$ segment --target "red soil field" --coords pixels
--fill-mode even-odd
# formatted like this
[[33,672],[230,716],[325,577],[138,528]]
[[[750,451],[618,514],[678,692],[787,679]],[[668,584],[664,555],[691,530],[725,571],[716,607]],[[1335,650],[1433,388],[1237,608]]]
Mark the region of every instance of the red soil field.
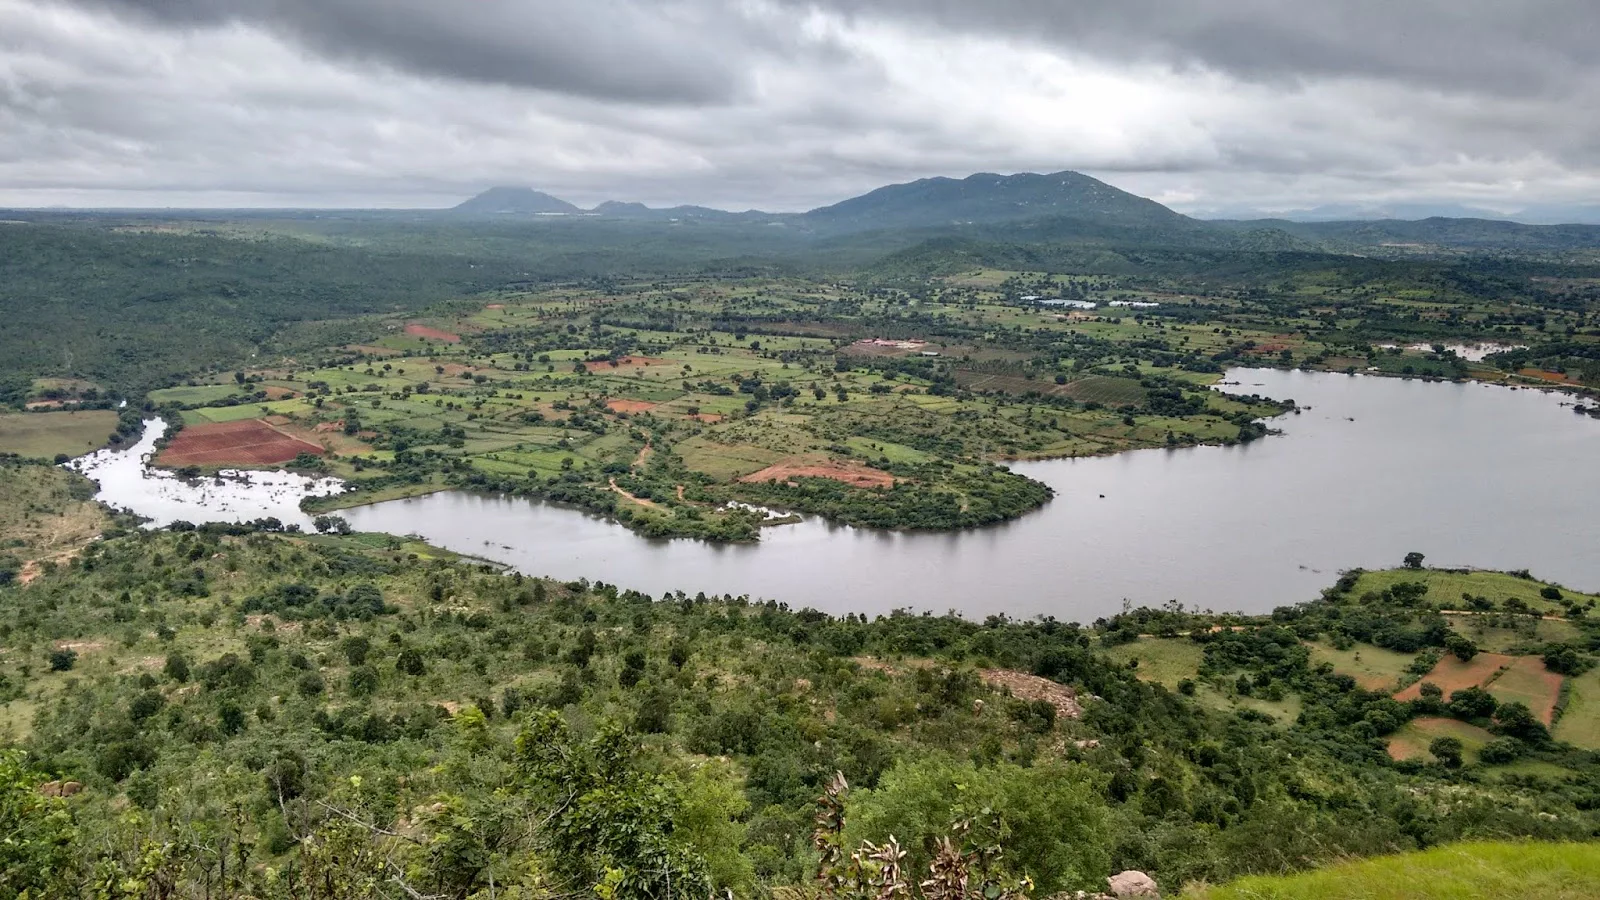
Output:
[[1469,662],[1463,663],[1452,655],[1447,655],[1424,677],[1396,694],[1395,698],[1404,702],[1420,698],[1420,687],[1423,682],[1430,682],[1441,688],[1446,699],[1455,691],[1474,686],[1481,686],[1491,679],[1500,669],[1512,664],[1517,658],[1500,654],[1480,652]]
[[1576,383],[1576,380],[1565,374],[1532,368],[1523,368],[1517,374],[1527,377],[1534,378],[1555,383]]
[[269,400],[279,400],[292,398],[298,396],[294,390],[278,386],[264,386],[263,390]]
[[235,422],[204,424],[186,427],[159,455],[159,464],[175,467],[191,465],[274,465],[291,461],[301,452],[319,455],[326,453],[323,447],[285,435],[260,420],[244,420]]
[[419,324],[412,323],[404,326],[404,333],[413,336],[444,341],[448,343],[457,343],[462,340],[459,335]]
[[798,477],[828,478],[854,486],[871,488],[892,486],[896,479],[888,473],[863,465],[797,459],[781,461],[758,471],[739,478],[739,482],[758,483],[772,480],[785,481]]
[[616,413],[637,413],[649,411],[655,407],[656,403],[624,399],[612,399],[605,402],[609,410]]

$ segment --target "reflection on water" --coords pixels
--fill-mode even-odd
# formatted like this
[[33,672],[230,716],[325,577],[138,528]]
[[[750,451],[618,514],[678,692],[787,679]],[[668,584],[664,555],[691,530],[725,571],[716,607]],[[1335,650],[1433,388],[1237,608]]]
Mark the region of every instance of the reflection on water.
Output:
[[[1173,600],[1204,608],[1261,611],[1315,597],[1343,568],[1395,566],[1410,550],[1424,552],[1430,564],[1529,570],[1577,589],[1600,588],[1600,558],[1593,521],[1600,496],[1600,421],[1573,413],[1566,396],[1527,389],[1270,370],[1233,370],[1228,391],[1296,400],[1305,411],[1273,420],[1283,434],[1243,446],[1148,450],[1100,458],[1019,463],[1012,468],[1052,485],[1058,496],[1043,508],[1010,523],[962,532],[906,533],[858,529],[813,519],[766,529],[759,545],[728,545],[643,539],[611,521],[530,500],[449,492],[348,510],[343,513],[358,530],[418,535],[439,546],[504,562],[531,574],[600,580],[657,594],[672,590],[769,598],[835,612],[883,613],[897,608],[1086,621],[1116,612],[1125,601],[1154,606]],[[131,451],[103,451],[71,464],[102,484],[101,499],[156,521],[244,521],[267,516],[310,527],[297,505],[303,496],[339,492],[340,482],[277,472],[187,482],[144,465],[165,425],[154,419]]]
[[1110,457],[1019,463],[1012,468],[1054,486],[1058,496],[1044,508],[1004,525],[955,533],[895,533],[838,526],[814,519],[766,530],[759,545],[721,546],[683,540],[652,542],[600,518],[534,501],[451,492],[350,510],[345,514],[359,530],[417,534],[436,544],[511,564],[521,571],[570,579],[585,577],[656,593],[674,589],[751,595],[834,612],[882,613],[899,607],[1085,621],[1119,611],[1124,599],[1153,606],[1175,599],[1191,606],[1257,611],[1313,598],[1345,568],[1394,566],[1412,549],[1426,553],[1430,564],[1528,569],[1577,588],[1600,588],[1600,560],[1593,524],[1600,487],[1600,422],[1573,414],[1563,395],[1493,386],[1266,370],[1229,371],[1230,391],[1296,400],[1306,411],[1273,421],[1285,434],[1242,446],[1137,451]]
[[150,527],[161,527],[180,520],[195,522],[243,522],[275,516],[286,525],[298,524],[304,529],[311,528],[311,519],[298,508],[303,497],[333,495],[343,491],[342,481],[330,478],[317,479],[288,472],[223,470],[218,476],[183,480],[170,471],[151,468],[149,462],[156,452],[155,444],[168,428],[161,418],[146,419],[141,440],[131,448],[102,450],[69,462],[69,467],[100,483],[97,499],[114,508],[125,509],[150,519]]

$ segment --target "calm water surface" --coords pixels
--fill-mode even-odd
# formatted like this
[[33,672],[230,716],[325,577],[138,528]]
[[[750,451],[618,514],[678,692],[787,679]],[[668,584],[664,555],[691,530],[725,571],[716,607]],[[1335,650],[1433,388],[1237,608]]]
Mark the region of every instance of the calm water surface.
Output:
[[584,513],[522,499],[447,493],[348,510],[344,514],[358,530],[420,535],[434,544],[511,564],[521,571],[567,579],[586,577],[658,594],[673,589],[751,595],[834,612],[882,613],[897,607],[1086,621],[1118,611],[1124,602],[1157,605],[1174,599],[1194,607],[1258,611],[1315,597],[1343,568],[1393,566],[1410,550],[1426,553],[1429,564],[1525,569],[1576,588],[1600,589],[1600,421],[1572,413],[1568,398],[1529,390],[1270,370],[1230,371],[1226,390],[1293,399],[1309,411],[1273,420],[1284,433],[1243,447],[1139,451],[1106,458],[1020,463],[1014,469],[1052,485],[1058,496],[1041,510],[1005,525],[957,533],[888,533],[832,525],[816,520],[768,529],[757,546],[719,546],[690,541],[652,541]]

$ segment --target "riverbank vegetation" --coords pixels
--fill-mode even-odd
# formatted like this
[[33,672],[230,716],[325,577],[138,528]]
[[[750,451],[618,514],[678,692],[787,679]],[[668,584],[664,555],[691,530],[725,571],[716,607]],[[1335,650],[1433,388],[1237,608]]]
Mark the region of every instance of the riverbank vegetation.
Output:
[[[834,851],[897,837],[909,872],[923,872],[952,834],[998,892],[1094,890],[1123,868],[1150,872],[1171,889],[1479,838],[1589,839],[1600,827],[1593,790],[1600,760],[1584,732],[1563,732],[1576,692],[1552,726],[1495,685],[1396,700],[1406,679],[1460,656],[1471,629],[1448,624],[1458,605],[1488,617],[1554,615],[1573,630],[1561,647],[1529,647],[1527,658],[1571,672],[1594,671],[1593,598],[1527,579],[1528,592],[1467,591],[1493,605],[1437,595],[1427,581],[1477,573],[1350,573],[1317,602],[1257,617],[1199,615],[1178,608],[1133,611],[1090,625],[909,615],[838,618],[744,598],[638,594],[598,582],[561,583],[515,575],[383,535],[253,533],[246,528],[180,525],[162,532],[112,530],[27,583],[0,587],[0,729],[17,750],[0,760],[7,888],[37,896],[112,896],[247,897],[666,897],[666,890],[757,896],[807,889]],[[1385,649],[1414,657],[1407,678],[1372,689],[1311,653],[1321,643],[1354,655]],[[1433,742],[1422,756],[1396,759],[1394,740],[1436,718],[1484,731],[1481,747]],[[1192,646],[1160,666],[1131,663],[1130,647]],[[41,478],[70,493],[74,475],[34,465]]]

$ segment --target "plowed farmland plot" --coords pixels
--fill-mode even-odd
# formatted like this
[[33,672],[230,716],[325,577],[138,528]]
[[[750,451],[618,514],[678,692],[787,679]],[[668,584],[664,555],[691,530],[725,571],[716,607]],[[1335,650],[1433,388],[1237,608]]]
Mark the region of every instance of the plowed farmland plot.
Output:
[[405,326],[403,330],[405,334],[428,339],[439,340],[449,343],[459,343],[462,339],[459,335],[421,324],[411,323]]
[[264,422],[254,419],[242,421],[194,425],[184,429],[159,456],[159,463],[166,466],[271,465],[289,462],[301,453],[320,455],[325,452],[323,447],[283,434]]
[[1396,699],[1404,701],[1420,698],[1420,687],[1423,682],[1430,682],[1440,687],[1447,699],[1453,691],[1475,686],[1481,686],[1491,679],[1499,670],[1514,663],[1517,658],[1493,653],[1478,653],[1471,661],[1464,663],[1453,656],[1446,656],[1424,677],[1395,695]]

